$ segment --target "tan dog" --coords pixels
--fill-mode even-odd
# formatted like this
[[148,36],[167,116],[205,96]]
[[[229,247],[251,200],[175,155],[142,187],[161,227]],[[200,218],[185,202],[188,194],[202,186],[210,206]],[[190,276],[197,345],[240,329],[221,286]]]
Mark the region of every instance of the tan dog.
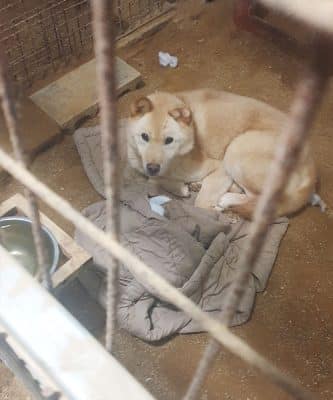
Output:
[[[226,92],[205,89],[173,94],[158,92],[137,101],[132,106],[127,142],[128,159],[131,166],[155,180],[168,191],[181,196],[189,196],[188,183],[201,182],[202,187],[196,200],[196,205],[204,208],[219,207],[224,210],[229,209],[247,218],[251,218],[257,199],[263,188],[267,171],[274,155],[278,136],[287,119],[284,113],[260,101]],[[277,212],[278,216],[287,215],[295,212],[307,204],[315,192],[316,172],[309,145],[306,144],[298,164],[282,196]],[[234,191],[235,185],[239,190]]]

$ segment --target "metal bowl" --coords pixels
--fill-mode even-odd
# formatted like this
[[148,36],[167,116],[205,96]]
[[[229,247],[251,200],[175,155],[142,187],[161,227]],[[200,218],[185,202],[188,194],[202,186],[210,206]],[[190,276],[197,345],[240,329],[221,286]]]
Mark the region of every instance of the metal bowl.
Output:
[[[8,217],[0,218],[0,244],[27,270],[33,275],[36,275],[38,268],[37,256],[36,253],[32,233],[32,222],[28,218],[12,216],[14,217]],[[46,250],[47,266],[49,269],[51,274],[54,273],[58,265],[60,254],[58,243],[51,232],[44,226],[42,228],[42,238],[45,250]]]

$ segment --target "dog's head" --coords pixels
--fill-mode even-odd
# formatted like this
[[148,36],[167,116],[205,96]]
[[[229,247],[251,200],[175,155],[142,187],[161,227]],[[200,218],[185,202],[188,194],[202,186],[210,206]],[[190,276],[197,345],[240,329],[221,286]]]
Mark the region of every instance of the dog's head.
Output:
[[[191,151],[194,145],[194,128],[191,110],[176,96],[171,94],[159,92],[149,96],[141,98],[132,104],[129,131],[128,145],[134,153],[139,165],[133,165],[149,176],[163,176],[174,159]],[[130,162],[134,160],[129,157]]]

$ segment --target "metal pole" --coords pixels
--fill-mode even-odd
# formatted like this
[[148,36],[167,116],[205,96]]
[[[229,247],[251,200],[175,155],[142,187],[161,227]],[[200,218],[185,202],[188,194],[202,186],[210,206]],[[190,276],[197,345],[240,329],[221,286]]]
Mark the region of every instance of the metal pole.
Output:
[[[299,83],[290,112],[289,123],[284,127],[276,153],[266,180],[262,194],[259,199],[258,203],[250,229],[247,245],[242,254],[238,274],[228,293],[225,308],[221,313],[220,320],[225,326],[229,326],[236,312],[243,295],[251,272],[263,246],[269,225],[274,222],[277,205],[284,188],[297,162],[304,144],[309,134],[310,127],[326,86],[328,74],[323,57],[324,50],[319,43],[317,58],[314,65]],[[183,400],[193,400],[197,398],[201,387],[208,373],[210,367],[219,352],[220,345],[213,339],[207,347],[194,375],[193,379]],[[293,396],[298,399],[302,398],[296,391]]]
[[[19,130],[18,121],[15,104],[12,94],[3,55],[0,60],[0,90],[1,102],[4,115],[15,157],[20,165],[25,168],[29,168],[28,167],[21,140],[21,135]],[[48,267],[47,266],[47,260],[44,247],[43,248],[42,230],[38,208],[38,205],[35,197],[31,191],[26,187],[24,192],[29,205],[29,216],[32,221],[32,231],[37,257],[39,269],[38,276],[41,277],[43,283],[48,290],[52,290],[52,283]]]
[[[104,178],[106,199],[107,231],[111,238],[115,240],[119,240],[119,221],[118,206],[119,200],[118,196],[119,190],[119,160],[118,141],[116,85],[115,56],[115,38],[113,12],[113,1],[103,0],[92,0],[93,31],[94,35],[97,72],[97,81],[101,114],[102,149],[103,157]],[[118,273],[119,266],[117,260],[110,256],[106,266],[108,271],[107,276],[107,311],[106,334],[106,348],[111,351],[113,343],[113,334],[116,327],[117,311]]]

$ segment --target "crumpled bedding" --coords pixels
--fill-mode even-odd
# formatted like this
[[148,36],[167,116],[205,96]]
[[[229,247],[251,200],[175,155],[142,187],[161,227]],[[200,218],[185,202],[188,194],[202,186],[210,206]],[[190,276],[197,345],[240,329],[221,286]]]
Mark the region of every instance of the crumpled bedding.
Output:
[[[164,216],[152,211],[149,200],[152,189],[147,182],[126,184],[121,193],[121,240],[122,244],[197,304],[205,311],[216,317],[224,307],[227,290],[236,274],[240,256],[248,234],[249,223],[245,221],[235,222],[228,216],[216,211],[199,209],[188,203],[178,199],[173,199],[164,205]],[[120,265],[120,290],[118,308],[118,317],[120,326],[132,334],[146,341],[157,341],[171,336],[177,333],[192,333],[202,331],[201,327],[183,312],[167,302],[152,288],[124,267]],[[249,281],[247,289],[231,325],[238,325],[248,321],[253,308],[256,292],[264,291],[275,260],[281,240],[287,229],[288,221],[284,217],[271,226],[264,248]],[[78,243],[93,255],[94,265],[81,272],[80,280],[90,293],[104,306],[106,297],[105,274],[106,252],[78,230],[75,235]],[[98,129],[85,128],[76,132],[75,139],[83,164],[89,177],[102,173],[88,154],[98,148],[92,139],[99,141]],[[90,206],[82,213],[101,229],[105,229],[105,202],[101,201]],[[87,136],[91,139],[89,143],[83,138]],[[95,159],[101,158],[94,154]]]

